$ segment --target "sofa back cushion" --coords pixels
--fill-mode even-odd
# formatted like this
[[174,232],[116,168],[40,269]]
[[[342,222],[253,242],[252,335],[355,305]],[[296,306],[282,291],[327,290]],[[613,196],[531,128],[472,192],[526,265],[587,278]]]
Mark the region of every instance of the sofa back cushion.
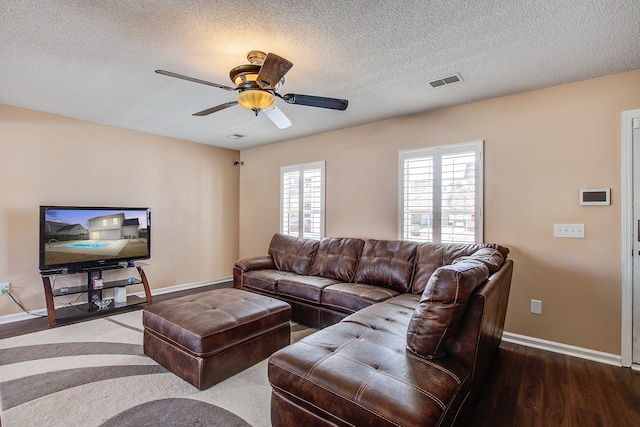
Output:
[[353,282],[387,287],[395,290],[399,292],[408,292],[413,274],[416,252],[417,243],[406,241],[394,241],[369,239],[365,241]]
[[[415,294],[422,294],[432,274],[440,267],[451,264],[458,258],[469,256],[482,250],[487,249],[496,255],[495,260],[498,260],[498,255],[502,255],[501,266],[507,256],[509,250],[496,244],[467,244],[445,243],[422,243],[417,247],[415,272],[413,282],[412,292]],[[487,257],[487,254],[481,253],[480,257]]]
[[317,250],[319,241],[312,239],[307,239],[299,238],[278,233],[273,236],[270,244],[268,253],[273,259],[275,265],[278,270],[291,272],[302,275],[307,275],[309,271]]
[[505,258],[499,250],[491,247],[486,247],[479,250],[468,256],[463,256],[455,259],[452,263],[453,264],[464,262],[471,260],[477,261],[481,262],[487,266],[490,274],[492,274],[500,269],[504,262]]
[[339,280],[343,282],[351,282],[354,276],[357,264],[364,245],[364,240],[355,238],[337,238],[329,237],[321,239],[310,271],[310,275],[317,276]]
[[489,269],[483,262],[471,260],[450,265],[444,266],[437,269],[430,278],[407,329],[407,349],[418,356],[428,359],[440,358],[445,356],[447,351],[447,344],[454,338],[470,297],[474,290],[489,277]]

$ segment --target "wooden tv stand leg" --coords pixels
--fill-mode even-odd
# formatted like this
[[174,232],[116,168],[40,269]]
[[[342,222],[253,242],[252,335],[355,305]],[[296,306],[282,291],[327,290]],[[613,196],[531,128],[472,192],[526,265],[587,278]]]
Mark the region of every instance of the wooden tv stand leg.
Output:
[[43,284],[45,293],[45,297],[47,312],[47,316],[48,326],[51,327],[56,325],[56,319],[55,308],[53,300],[53,295],[51,283],[49,277],[46,276],[42,278],[43,280]]
[[146,297],[146,301],[148,305],[152,304],[152,295],[149,287],[147,278],[142,267],[140,266],[136,266],[137,269],[141,279],[142,280],[145,293]]

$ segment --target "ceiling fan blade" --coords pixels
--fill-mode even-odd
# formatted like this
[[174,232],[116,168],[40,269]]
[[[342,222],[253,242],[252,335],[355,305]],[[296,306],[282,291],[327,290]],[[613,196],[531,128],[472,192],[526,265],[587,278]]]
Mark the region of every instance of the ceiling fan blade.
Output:
[[193,116],[205,116],[211,114],[215,112],[220,111],[235,105],[239,103],[236,101],[231,101],[219,105],[193,114]]
[[276,86],[293,65],[293,63],[273,53],[269,53],[265,58],[257,77],[257,82],[262,89],[270,89]]
[[156,73],[171,77],[177,78],[193,82],[211,86],[230,91],[235,91],[236,89],[231,87],[219,84],[198,79],[171,72],[163,70],[155,70]]
[[348,106],[348,100],[342,99],[330,98],[296,94],[286,94],[280,97],[286,102],[290,104],[304,105],[308,106],[345,111]]
[[284,129],[290,127],[292,123],[281,110],[274,106],[274,107],[263,111],[266,116],[280,129]]

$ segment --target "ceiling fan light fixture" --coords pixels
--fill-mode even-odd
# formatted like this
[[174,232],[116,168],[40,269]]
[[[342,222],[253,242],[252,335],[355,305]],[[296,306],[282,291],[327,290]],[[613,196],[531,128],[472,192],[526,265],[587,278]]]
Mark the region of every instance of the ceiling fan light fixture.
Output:
[[275,96],[270,92],[258,89],[248,89],[250,90],[245,90],[239,93],[238,98],[238,103],[245,108],[254,111],[256,115],[261,111],[271,108],[275,105]]
[[240,65],[231,69],[229,73],[230,80],[235,84],[235,88],[163,70],[156,70],[156,73],[197,83],[212,86],[229,91],[238,91],[237,101],[229,101],[193,114],[193,116],[201,117],[224,110],[237,104],[254,112],[256,116],[262,111],[278,128],[282,129],[292,126],[291,121],[275,106],[277,97],[289,104],[293,104],[344,111],[348,106],[348,100],[297,94],[280,95],[277,90],[283,86],[285,81],[284,76],[293,66],[292,62],[273,53],[266,54],[261,51],[250,51],[247,57],[250,64]]

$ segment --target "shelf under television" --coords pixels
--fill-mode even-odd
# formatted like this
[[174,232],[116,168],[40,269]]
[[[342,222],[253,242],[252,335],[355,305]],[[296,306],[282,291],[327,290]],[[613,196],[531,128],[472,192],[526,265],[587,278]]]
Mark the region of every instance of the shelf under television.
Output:
[[[133,267],[129,266],[121,268],[136,268],[139,277],[134,279],[130,284],[129,278],[125,279],[103,281],[103,286],[97,290],[92,288],[92,279],[102,278],[102,271],[113,269],[113,265],[102,269],[93,269],[81,272],[60,272],[56,273],[48,272],[42,275],[47,311],[48,325],[51,327],[69,323],[93,316],[98,317],[132,309],[143,304],[152,304],[152,297],[147,279],[142,266],[147,264],[140,264],[136,263]],[[145,298],[134,295],[127,295],[127,302],[117,303],[114,298],[103,298],[103,290],[122,288],[136,285],[143,285]],[[54,288],[52,278],[73,274],[87,274],[86,285]],[[58,297],[82,294],[86,293],[86,301],[79,304],[70,304],[57,308],[54,303],[54,297]],[[96,300],[111,301],[106,308],[100,310],[94,302]]]
[[[52,290],[54,297],[58,297],[63,296],[80,293],[88,292],[89,289],[89,285],[82,285],[80,286],[76,286],[56,288]],[[139,279],[135,279],[132,283],[129,283],[129,279],[124,279],[120,280],[116,280],[105,282],[104,281],[101,289],[108,289],[117,288],[136,285],[143,284],[143,281]]]
[[127,303],[116,303],[114,300],[105,310],[100,310],[93,304],[84,303],[56,308],[55,317],[56,315],[56,321],[55,326],[58,326],[85,319],[90,316],[93,317],[98,317],[115,314],[122,312],[129,311],[136,307],[147,303],[146,298],[143,298],[133,295],[127,297]]

